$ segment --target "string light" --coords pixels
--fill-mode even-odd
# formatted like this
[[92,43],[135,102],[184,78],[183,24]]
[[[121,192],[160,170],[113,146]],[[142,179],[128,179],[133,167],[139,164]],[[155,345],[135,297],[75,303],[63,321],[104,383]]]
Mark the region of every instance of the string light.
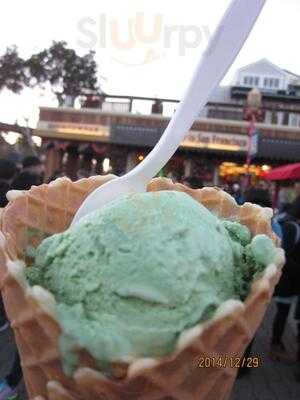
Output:
[[110,168],[111,170],[110,160],[109,158],[105,158],[103,161],[102,165],[103,169],[104,174],[105,173],[109,172]]
[[[235,163],[231,163],[225,162],[221,164],[219,169],[219,173],[221,177],[242,175],[247,173],[247,165],[239,165]],[[249,168],[249,172],[254,175],[258,176],[262,176],[262,172],[270,171],[271,167],[267,165],[260,166],[256,165],[250,165]]]

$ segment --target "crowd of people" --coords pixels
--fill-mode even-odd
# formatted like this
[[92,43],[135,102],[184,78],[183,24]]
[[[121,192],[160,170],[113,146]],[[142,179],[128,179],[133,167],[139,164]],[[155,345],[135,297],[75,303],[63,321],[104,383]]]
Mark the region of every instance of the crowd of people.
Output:
[[[286,257],[286,261],[281,278],[275,290],[274,299],[276,310],[272,328],[272,336],[270,339],[270,348],[269,355],[271,359],[286,362],[291,362],[295,361],[297,365],[296,378],[300,383],[300,186],[298,182],[285,182],[277,191],[275,185],[262,180],[254,186],[250,186],[243,190],[242,185],[236,182],[230,185],[225,185],[224,189],[228,191],[235,199],[237,203],[241,205],[246,202],[254,203],[264,207],[273,208],[274,212],[272,223],[273,230],[281,240],[282,246],[285,251]],[[289,354],[283,341],[283,336],[287,321],[292,309],[294,310],[293,318],[296,322],[297,330],[297,354]],[[254,339],[246,350],[246,356],[251,355],[251,350]],[[240,372],[240,376],[251,370],[244,367]],[[294,308],[291,306],[295,304]]]
[[42,163],[38,157],[34,156],[30,156],[23,159],[22,167],[10,160],[4,159],[0,159],[0,207],[6,207],[7,201],[6,194],[8,190],[28,190],[34,185],[36,186],[42,183],[44,167]]
[[[42,163],[38,157],[34,156],[30,156],[23,159],[22,166],[20,166],[10,160],[4,159],[0,159],[0,208],[5,207],[8,202],[6,195],[9,190],[28,190],[34,185],[42,184],[44,168]],[[14,399],[17,395],[17,387],[22,378],[22,371],[18,352],[16,352],[14,358],[12,367],[4,379],[0,380],[0,400]],[[0,332],[5,331],[9,326],[5,311],[3,301],[0,293]]]
[[[294,195],[291,199],[291,203],[286,203],[283,207],[279,201],[279,207],[276,211],[272,222],[273,230],[281,240],[282,246],[285,251],[286,259],[281,278],[275,289],[274,300],[276,306],[276,310],[272,328],[272,336],[270,339],[270,348],[269,355],[271,359],[283,362],[295,362],[297,366],[295,378],[300,382],[300,267],[300,197],[297,184],[295,184]],[[287,350],[283,340],[283,336],[287,321],[291,311],[293,303],[296,305],[293,317],[296,322],[297,328],[297,346],[298,350],[297,354],[290,354]],[[272,197],[270,191],[265,187],[252,187],[244,193],[244,201],[254,203],[264,207],[272,208]],[[246,358],[251,354],[251,349],[254,339],[248,347],[246,351]],[[239,372],[242,375],[251,370],[245,368]]]
[[[269,185],[262,181],[244,191],[238,182],[223,185],[223,189],[227,191],[234,197],[238,204],[249,202],[275,209],[275,215],[272,222],[275,233],[281,238],[283,247],[286,253],[286,261],[280,281],[276,288],[274,298],[276,306],[276,313],[273,323],[272,338],[270,338],[270,357],[280,361],[289,361],[293,359],[298,362],[299,367],[297,379],[300,381],[300,253],[300,187],[298,183],[285,185],[279,190],[278,195],[274,197],[274,190]],[[9,190],[28,190],[33,185],[38,185],[43,182],[44,166],[38,157],[30,156],[23,159],[22,165],[18,165],[12,161],[5,159],[0,159],[0,208],[5,207],[8,202],[6,195]],[[19,357],[16,351],[12,367],[4,379],[0,380],[0,400],[13,399],[17,392],[17,387],[22,378],[22,371]],[[297,321],[298,331],[298,355],[292,355],[288,353],[283,341],[283,334],[293,302],[297,302],[293,318]],[[6,318],[4,306],[0,294],[0,333],[9,328],[9,323]],[[182,179],[182,183],[192,188],[198,188],[203,186],[202,181],[194,177],[187,177]],[[246,357],[251,354],[252,341],[246,351]],[[240,372],[240,376],[244,375],[249,369],[243,368]],[[65,175],[58,172],[55,177]]]
[[[298,366],[296,374],[296,378],[300,383],[300,184],[297,182],[292,182],[284,183],[278,191],[275,190],[275,186],[264,181],[260,181],[255,185],[248,187],[244,190],[240,182],[234,182],[230,184],[226,183],[223,185],[222,189],[230,193],[239,205],[248,202],[257,204],[263,207],[273,208],[274,212],[274,217],[272,221],[273,230],[281,240],[282,246],[285,251],[286,257],[286,263],[283,269],[282,276],[275,290],[274,297],[274,301],[276,305],[276,311],[272,329],[272,336],[270,339],[270,349],[269,354],[271,359],[286,362],[290,362],[295,361]],[[293,317],[296,322],[297,328],[297,339],[298,355],[289,354],[283,341],[283,336],[287,321],[291,311],[293,303],[295,303],[294,313]],[[201,182],[195,178],[185,178],[182,183],[192,188],[201,187]],[[245,367],[239,371],[239,376],[243,376],[245,373],[250,372],[250,369]],[[247,349],[245,355],[249,358],[254,339]]]

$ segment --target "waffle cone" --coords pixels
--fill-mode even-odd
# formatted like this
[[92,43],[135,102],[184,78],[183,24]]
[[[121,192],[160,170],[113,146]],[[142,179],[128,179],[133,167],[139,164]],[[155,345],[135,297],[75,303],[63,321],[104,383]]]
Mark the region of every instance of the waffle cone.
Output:
[[[275,286],[279,279],[284,258],[282,251],[278,249],[277,263],[268,266],[263,276],[252,284],[251,291],[244,303],[233,300],[225,302],[217,311],[214,318],[185,332],[180,336],[175,351],[171,355],[158,359],[137,359],[129,364],[121,363],[112,365],[113,377],[107,377],[96,369],[94,360],[87,352],[79,349],[80,365],[72,377],[66,376],[63,372],[58,344],[61,328],[54,316],[55,301],[50,293],[40,287],[30,288],[25,281],[23,272],[26,248],[29,244],[35,246],[46,236],[63,231],[68,227],[74,214],[87,195],[97,187],[109,180],[112,176],[84,179],[74,183],[66,178],[59,179],[48,185],[42,185],[25,192],[9,192],[10,202],[0,214],[0,283],[6,310],[12,326],[21,358],[25,381],[30,400],[214,400],[225,400],[229,397],[237,371],[233,361],[240,357],[259,326],[271,297]],[[154,179],[148,186],[148,191],[167,190],[177,190],[186,192],[219,216],[238,221],[248,226],[252,234],[265,233],[277,243],[277,239],[272,232],[270,224],[271,211],[249,204],[239,207],[227,193],[214,188],[206,188],[199,190],[193,190],[165,179]],[[205,368],[200,368],[201,357],[206,358],[212,364]],[[223,361],[223,366],[212,365],[214,357]]]

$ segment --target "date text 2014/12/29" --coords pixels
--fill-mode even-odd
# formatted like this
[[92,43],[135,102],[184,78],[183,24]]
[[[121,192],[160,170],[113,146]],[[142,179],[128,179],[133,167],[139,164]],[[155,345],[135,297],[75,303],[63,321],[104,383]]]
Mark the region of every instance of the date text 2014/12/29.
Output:
[[194,362],[194,367],[197,368],[239,368],[243,367],[248,368],[259,368],[262,364],[260,357],[235,357],[229,356],[209,357],[205,357],[201,356],[196,358]]

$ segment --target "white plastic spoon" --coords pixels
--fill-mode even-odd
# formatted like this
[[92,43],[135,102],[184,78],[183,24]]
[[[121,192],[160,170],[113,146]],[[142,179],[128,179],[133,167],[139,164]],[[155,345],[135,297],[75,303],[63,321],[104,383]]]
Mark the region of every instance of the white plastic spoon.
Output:
[[267,0],[232,0],[230,5],[220,23],[200,61],[184,96],[161,138],[149,155],[137,166],[131,171],[125,175],[112,180],[93,191],[85,200],[77,212],[73,220],[72,225],[77,223],[82,217],[123,195],[136,192],[144,192],[149,181],[159,172],[172,156],[189,130],[200,111],[206,104],[211,94],[219,84],[234,61],[252,29],[264,5]]

